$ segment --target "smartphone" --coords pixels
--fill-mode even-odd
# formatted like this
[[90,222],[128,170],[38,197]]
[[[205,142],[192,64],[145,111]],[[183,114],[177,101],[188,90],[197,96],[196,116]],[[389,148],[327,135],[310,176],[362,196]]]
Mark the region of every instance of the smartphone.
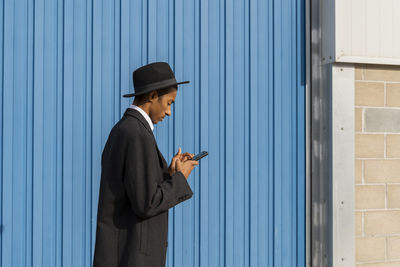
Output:
[[202,152],[194,156],[192,160],[198,161],[199,160],[204,157],[208,155],[208,152],[206,151],[202,151]]

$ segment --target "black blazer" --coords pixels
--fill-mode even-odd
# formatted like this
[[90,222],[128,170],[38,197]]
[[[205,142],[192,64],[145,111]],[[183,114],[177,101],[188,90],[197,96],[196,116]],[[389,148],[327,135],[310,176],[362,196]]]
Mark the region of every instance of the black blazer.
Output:
[[193,195],[189,185],[183,174],[178,172],[171,176],[168,173],[168,165],[159,150],[150,127],[145,119],[138,111],[128,108],[123,117],[112,129],[102,154],[102,167],[97,220],[96,240],[93,267],[161,267],[165,266],[167,243],[168,219],[168,209],[189,198]]

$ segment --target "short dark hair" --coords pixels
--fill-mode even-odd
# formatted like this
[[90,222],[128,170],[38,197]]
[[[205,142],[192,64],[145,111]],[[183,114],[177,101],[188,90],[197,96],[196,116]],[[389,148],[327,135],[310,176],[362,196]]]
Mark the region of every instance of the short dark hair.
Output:
[[[149,99],[150,95],[153,91],[149,92],[145,94],[136,96],[135,95],[133,103],[137,105],[143,104],[147,102]],[[163,95],[167,94],[173,90],[177,90],[177,86],[172,86],[174,87],[161,88],[163,89],[156,90],[159,97],[163,96]]]

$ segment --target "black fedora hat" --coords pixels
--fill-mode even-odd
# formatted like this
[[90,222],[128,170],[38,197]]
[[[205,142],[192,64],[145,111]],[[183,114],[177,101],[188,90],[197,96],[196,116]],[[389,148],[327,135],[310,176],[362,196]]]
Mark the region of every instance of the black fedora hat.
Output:
[[168,63],[164,62],[155,62],[141,67],[137,69],[133,72],[133,78],[134,90],[135,92],[131,94],[126,94],[122,97],[130,97],[145,94],[152,91],[166,88],[174,86],[181,84],[189,83],[189,81],[177,82],[174,74],[171,68]]

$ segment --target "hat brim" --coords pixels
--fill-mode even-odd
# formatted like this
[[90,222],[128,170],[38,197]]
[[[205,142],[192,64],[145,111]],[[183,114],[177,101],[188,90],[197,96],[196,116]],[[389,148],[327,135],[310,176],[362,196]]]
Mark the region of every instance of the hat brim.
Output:
[[145,94],[150,92],[153,91],[164,89],[170,87],[179,85],[183,84],[187,84],[191,82],[189,81],[185,81],[181,82],[177,82],[160,87],[155,87],[149,88],[140,92],[136,93],[126,94],[122,96],[126,98],[127,98],[136,96]]

